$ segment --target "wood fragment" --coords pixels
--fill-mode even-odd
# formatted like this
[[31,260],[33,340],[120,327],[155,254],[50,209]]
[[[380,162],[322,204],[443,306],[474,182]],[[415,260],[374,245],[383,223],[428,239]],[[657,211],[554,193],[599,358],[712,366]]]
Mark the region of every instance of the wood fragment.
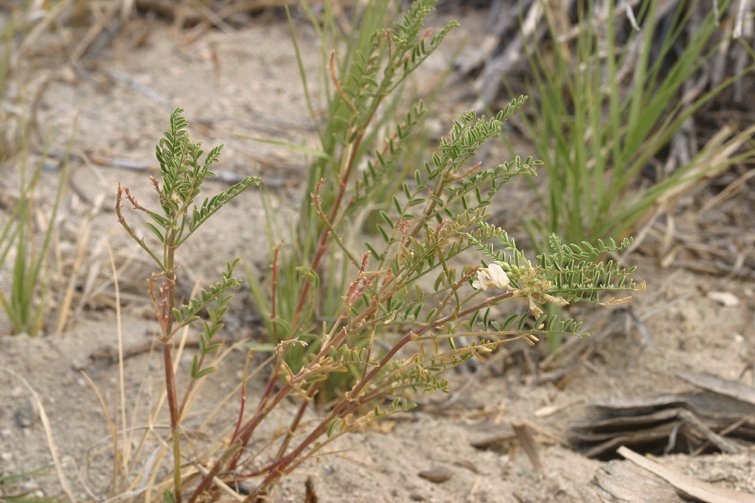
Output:
[[680,370],[675,373],[680,378],[698,387],[708,390],[727,396],[755,406],[755,388],[752,387],[738,381],[729,380],[709,373],[686,370]]
[[723,394],[706,391],[695,393],[672,394],[640,399],[595,403],[587,407],[587,419],[571,428],[569,435],[570,443],[589,457],[612,457],[619,445],[634,446],[646,452],[661,454],[673,452],[699,453],[713,450],[729,453],[736,453],[742,450],[741,441],[755,442],[755,406]]
[[603,502],[639,502],[648,500],[648,495],[652,495],[653,503],[682,503],[683,501],[676,492],[669,484],[659,477],[649,474],[637,465],[623,460],[613,460],[604,464],[597,470],[592,482],[599,497]]
[[617,451],[623,457],[666,481],[685,497],[692,498],[709,503],[755,503],[755,495],[751,495],[725,488],[716,486],[693,478],[666,467],[647,458],[622,445]]

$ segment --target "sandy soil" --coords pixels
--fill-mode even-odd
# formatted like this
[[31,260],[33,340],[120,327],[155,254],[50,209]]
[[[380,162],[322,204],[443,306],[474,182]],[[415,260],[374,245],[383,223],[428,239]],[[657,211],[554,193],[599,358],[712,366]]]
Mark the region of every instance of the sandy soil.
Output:
[[[45,409],[73,493],[80,500],[98,499],[106,484],[112,446],[97,395],[86,379],[94,382],[107,403],[118,404],[118,366],[89,356],[116,347],[118,327],[109,252],[114,257],[123,308],[121,327],[126,348],[142,344],[155,335],[143,284],[150,271],[116,223],[112,208],[117,181],[146,194],[146,172],[122,167],[123,161],[153,169],[153,149],[175,105],[185,108],[195,135],[209,145],[225,143],[221,171],[225,177],[259,175],[270,189],[283,221],[292,214],[306,166],[303,158],[240,138],[238,134],[308,141],[308,119],[286,24],[274,16],[253,19],[245,28],[226,33],[214,31],[192,36],[160,22],[141,19],[130,22],[108,48],[73,69],[50,38],[29,54],[28,72],[49,77],[37,113],[39,132],[59,153],[72,144],[71,178],[57,226],[55,293],[62,291],[71,278],[78,287],[73,316],[63,333],[34,338],[0,335],[0,474],[44,469],[21,486],[45,495],[59,494],[44,425],[28,387],[34,389]],[[453,374],[451,395],[421,397],[419,409],[390,420],[374,430],[343,437],[330,447],[337,452],[314,459],[281,485],[273,501],[302,501],[305,478],[311,477],[320,501],[387,502],[393,501],[474,502],[610,501],[596,489],[595,478],[609,463],[586,458],[567,446],[566,431],[584,413],[583,406],[593,400],[641,397],[693,389],[673,374],[680,369],[693,369],[752,384],[755,352],[754,295],[752,282],[703,274],[671,263],[661,269],[655,257],[632,256],[649,288],[630,304],[641,325],[631,321],[626,309],[590,311],[582,315],[598,336],[582,343],[584,358],[566,380],[540,382],[517,357],[521,348],[508,348],[487,367],[474,374]],[[213,280],[228,258],[239,255],[252,270],[265,268],[268,252],[262,240],[264,221],[260,194],[250,191],[223,211],[222,224],[206,227],[183,259],[192,281]],[[747,447],[743,453],[664,457],[661,461],[703,481],[755,494],[755,450]],[[144,417],[147,402],[160,396],[161,374],[157,355],[144,354],[128,359],[125,372],[126,401]],[[459,50],[479,44],[485,13],[469,11],[443,51],[428,63],[428,75],[442,70]],[[231,391],[245,359],[242,350],[230,354],[223,371],[210,377],[204,397],[220,396]],[[524,423],[533,435],[542,467],[537,471],[511,431],[511,425]],[[303,24],[298,28],[308,70],[315,76],[319,59],[315,33]],[[231,326],[238,340],[255,335],[244,312],[232,316]],[[42,181],[49,193],[56,184],[59,164],[52,159]],[[445,469],[451,478],[439,483],[422,478],[423,471]],[[711,291],[731,293],[737,305],[725,306],[710,296]],[[503,438],[497,448],[479,449],[472,445],[496,436]],[[464,102],[447,104],[440,121],[465,108]],[[209,397],[197,405],[197,416],[215,406]],[[678,220],[692,229],[698,223],[680,210]],[[2,190],[13,192],[13,175],[0,183]],[[0,333],[10,332],[5,320],[0,319]],[[190,349],[181,360],[182,368],[190,362]]]

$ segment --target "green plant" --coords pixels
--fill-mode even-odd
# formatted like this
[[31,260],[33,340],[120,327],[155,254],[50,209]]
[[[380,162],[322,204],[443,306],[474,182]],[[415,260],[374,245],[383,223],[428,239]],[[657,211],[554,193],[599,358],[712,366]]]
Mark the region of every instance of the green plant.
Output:
[[[13,334],[25,333],[35,336],[43,329],[45,305],[49,276],[46,271],[46,258],[55,227],[55,221],[66,178],[67,162],[61,172],[54,202],[50,210],[46,227],[40,231],[35,225],[35,198],[45,159],[44,154],[34,167],[29,167],[28,116],[23,106],[18,106],[21,97],[12,94],[15,86],[24,89],[23,85],[13,86],[18,59],[18,49],[34,36],[33,32],[43,21],[38,19],[34,21],[29,21],[31,6],[14,6],[0,29],[0,37],[3,41],[3,46],[0,50],[0,163],[10,164],[13,154],[22,153],[18,162],[20,177],[18,196],[13,202],[7,218],[0,221],[0,269],[9,280],[5,290],[0,291],[0,306],[7,315]],[[6,263],[10,257],[12,263],[6,276]],[[41,239],[37,238],[41,231]]]
[[[255,407],[247,411],[243,377],[240,412],[231,426],[212,437],[207,459],[186,455],[182,425],[198,383],[214,370],[204,359],[220,349],[214,338],[221,326],[231,289],[239,285],[229,266],[223,278],[184,305],[175,303],[176,252],[191,234],[229,200],[257,181],[253,177],[200,204],[193,202],[221,149],[212,149],[202,164],[199,145],[190,142],[179,109],[171,117],[171,127],[157,148],[162,177],[151,181],[160,198],[160,212],[142,207],[128,188],[118,187],[116,209],[120,223],[160,268],[147,285],[161,330],[166,390],[169,414],[172,488],[163,495],[168,501],[195,501],[218,497],[243,480],[258,480],[245,501],[253,501],[269,493],[273,485],[332,440],[382,416],[411,407],[414,392],[447,388],[442,372],[474,357],[482,358],[500,344],[520,337],[533,342],[545,334],[578,332],[579,323],[544,314],[543,306],[581,301],[604,302],[602,294],[636,290],[629,271],[612,262],[597,263],[595,257],[628,245],[612,243],[564,245],[555,237],[535,264],[527,259],[504,230],[485,224],[486,208],[494,191],[513,176],[532,173],[534,161],[517,159],[487,170],[467,163],[482,143],[500,133],[502,122],[522,104],[521,98],[489,121],[468,113],[460,116],[432,159],[414,171],[414,188],[407,183],[396,197],[394,214],[383,213],[379,242],[368,244],[363,255],[351,257],[355,271],[342,295],[343,302],[334,320],[322,324],[319,349],[295,371],[285,362],[286,351],[306,342],[295,336],[277,344],[266,383]],[[198,353],[194,358],[183,395],[179,400],[172,348],[176,331],[195,322],[203,324]],[[330,375],[351,372],[354,378],[347,391],[333,400],[329,409],[307,424],[302,420],[312,401]],[[262,452],[250,448],[261,424],[288,398],[299,403],[287,429],[265,442]],[[160,246],[155,249],[126,222],[122,206],[126,202],[147,216],[147,224]],[[493,308],[512,299],[522,299],[527,311],[502,317]],[[469,264],[463,254],[476,250],[486,266],[453,266],[454,260]],[[325,219],[318,189],[312,200],[317,212]],[[343,240],[334,233],[332,242],[342,248]],[[197,313],[206,308],[209,319],[200,320]],[[434,285],[428,290],[420,286],[429,278]],[[471,341],[465,346],[454,342],[462,337]],[[273,284],[278,271],[273,263]]]
[[29,175],[29,169],[24,165],[21,169],[21,179],[18,199],[9,217],[0,230],[0,270],[4,268],[8,256],[13,257],[8,292],[0,292],[0,304],[8,317],[14,334],[26,333],[32,336],[38,335],[43,328],[49,278],[45,271],[47,255],[55,229],[55,223],[62,196],[68,169],[66,160],[60,174],[54,201],[52,205],[46,226],[42,233],[41,241],[37,239],[37,231],[35,225],[34,198],[43,168],[45,157],[44,154]]
[[[533,265],[504,230],[485,223],[486,207],[495,191],[514,175],[531,174],[536,161],[516,159],[487,170],[468,162],[483,142],[500,134],[502,122],[525,101],[520,98],[492,119],[482,120],[470,112],[459,117],[430,160],[415,171],[413,188],[407,182],[394,198],[394,213],[383,212],[378,241],[367,245],[363,254],[353,256],[336,233],[332,242],[348,255],[354,272],[342,296],[343,303],[334,320],[322,323],[318,350],[295,371],[286,362],[286,351],[306,343],[296,335],[278,344],[269,363],[271,367],[255,407],[247,408],[245,390],[248,372],[242,380],[240,410],[235,422],[208,439],[209,447],[200,450],[194,441],[189,455],[182,427],[199,382],[213,370],[204,359],[220,349],[214,338],[222,324],[230,289],[238,285],[230,266],[222,279],[182,306],[175,303],[177,271],[176,252],[187,238],[225,203],[258,180],[250,178],[199,205],[193,201],[221,150],[212,148],[204,163],[200,163],[201,149],[188,139],[180,109],[171,116],[171,127],[157,148],[162,177],[151,181],[159,196],[161,212],[144,208],[127,188],[119,187],[116,206],[119,221],[160,268],[150,279],[148,288],[160,326],[170,430],[166,444],[172,453],[171,488],[163,494],[166,501],[202,501],[219,498],[222,491],[231,491],[242,481],[257,481],[243,501],[256,501],[268,494],[275,483],[336,438],[384,416],[412,407],[414,392],[447,389],[442,372],[474,357],[481,358],[504,342],[519,338],[533,342],[550,333],[576,333],[579,323],[544,314],[544,307],[581,301],[606,302],[602,295],[638,289],[628,270],[613,262],[595,263],[597,256],[626,247],[628,243],[563,244],[554,236],[549,247]],[[195,322],[203,325],[198,354],[194,357],[183,396],[179,399],[172,348],[176,331]],[[330,376],[352,372],[352,385],[311,422],[303,421],[310,404]],[[298,404],[287,428],[253,448],[260,426],[288,399]],[[122,205],[126,202],[147,216],[146,224],[161,247],[155,249],[125,221]],[[493,310],[498,304],[520,298],[527,310],[523,313],[504,315]],[[316,212],[325,220],[319,187],[312,200]],[[473,251],[486,262],[484,267],[466,265]],[[272,287],[277,283],[277,264],[273,262]],[[200,309],[207,309],[208,319],[198,319]],[[455,343],[462,336],[470,341],[465,346]],[[427,279],[434,286],[422,288]]]
[[[162,345],[165,381],[169,412],[173,462],[173,500],[180,502],[183,488],[182,471],[182,437],[181,424],[186,412],[186,405],[196,383],[215,369],[207,365],[206,359],[218,350],[219,346],[213,339],[222,327],[222,317],[226,311],[231,291],[241,284],[231,273],[236,262],[228,263],[226,271],[221,279],[185,304],[178,304],[176,296],[177,267],[176,252],[214,213],[253,184],[259,184],[258,178],[248,177],[228,189],[200,203],[196,201],[205,180],[215,175],[210,170],[219,158],[222,146],[210,150],[202,162],[203,151],[200,144],[191,142],[186,130],[188,123],[182,116],[182,110],[178,109],[171,115],[170,127],[156,148],[156,156],[160,166],[160,179],[151,178],[152,186],[159,198],[160,208],[154,211],[142,206],[128,188],[119,185],[115,207],[119,222],[133,240],[137,242],[158,266],[158,271],[148,280],[148,289],[161,330],[160,341]],[[193,358],[189,383],[180,401],[174,369],[173,350],[175,334],[183,328],[200,320],[199,313],[204,310],[208,313],[208,319],[203,320],[199,354]],[[147,218],[146,226],[153,234],[158,244],[154,245],[138,235],[131,225],[127,223],[122,211],[124,202],[130,203],[133,210],[144,213]]]
[[[118,187],[116,210],[120,223],[159,267],[147,284],[161,333],[170,433],[144,463],[152,472],[131,478],[150,480],[150,485],[128,490],[127,494],[144,495],[162,491],[164,501],[218,501],[231,492],[237,501],[261,501],[269,496],[274,485],[338,437],[388,415],[411,408],[416,393],[448,388],[443,372],[473,358],[483,358],[501,344],[519,338],[533,343],[550,334],[579,333],[578,322],[546,314],[545,307],[580,302],[619,302],[624,294],[642,287],[631,279],[632,270],[610,261],[597,263],[596,258],[626,248],[630,241],[566,244],[554,235],[535,261],[528,259],[504,230],[486,223],[487,208],[497,190],[514,176],[534,174],[539,161],[518,158],[487,169],[472,160],[483,143],[501,135],[503,122],[524,104],[525,97],[517,98],[491,119],[470,112],[460,115],[427,161],[410,168],[410,176],[390,195],[388,207],[378,210],[377,232],[360,245],[344,219],[368,208],[372,191],[396,175],[396,162],[410,128],[420,122],[422,105],[415,106],[376,149],[373,159],[355,183],[347,183],[358,167],[353,163],[376,107],[373,98],[396,88],[382,86],[376,75],[412,69],[415,57],[423,58],[424,31],[419,26],[433,2],[418,1],[393,31],[378,30],[372,39],[408,47],[393,70],[376,60],[353,77],[351,92],[331,72],[339,100],[344,100],[351,122],[334,141],[343,163],[335,178],[322,175],[314,185],[309,202],[318,234],[303,265],[281,257],[281,245],[273,247],[269,309],[263,311],[270,330],[277,336],[255,404],[248,399],[247,384],[255,372],[246,367],[235,392],[239,394],[238,414],[222,428],[215,427],[200,440],[183,428],[199,388],[220,359],[217,339],[231,290],[240,284],[232,275],[232,262],[222,279],[185,304],[177,305],[175,287],[180,268],[175,255],[188,237],[230,199],[258,181],[253,177],[198,205],[195,200],[212,164],[218,160],[220,147],[212,149],[202,163],[200,146],[190,141],[180,109],[171,115],[171,125],[157,149],[161,177],[151,182],[161,204],[156,212],[141,205],[128,188]],[[199,347],[183,386],[179,386],[173,345],[178,330],[196,323],[202,326]],[[284,318],[278,302],[283,278],[298,278],[301,293],[294,299],[292,318]],[[122,214],[125,203],[144,216],[152,238],[140,237]],[[325,317],[314,318],[324,294],[340,300]],[[321,266],[325,256],[335,260],[341,254],[333,283]],[[278,426],[275,414],[289,403],[295,404],[284,429]],[[311,413],[312,402],[322,393],[328,393],[327,408]],[[500,311],[501,305],[518,301],[525,309],[512,312]],[[332,378],[345,376],[340,393],[331,393]],[[307,354],[292,365],[291,353],[307,345]],[[172,460],[168,465],[160,464],[167,450]],[[271,422],[277,425],[271,433],[261,427]],[[318,288],[328,282],[333,294]],[[205,320],[198,317],[203,308],[209,314]]]
[[43,470],[37,470],[27,473],[18,473],[10,474],[0,473],[0,503],[51,503],[56,500],[50,498],[38,497],[28,494],[30,493],[19,488],[20,483],[27,479],[39,474]]
[[[10,178],[14,180],[18,170],[18,196],[3,193],[4,201],[11,201],[7,214],[0,215],[0,269],[3,279],[9,279],[0,295],[0,306],[8,317],[13,333],[27,333],[35,337],[43,330],[53,331],[52,323],[45,314],[49,309],[51,289],[55,266],[48,263],[51,249],[55,249],[58,212],[64,191],[67,186],[68,168],[67,153],[59,172],[54,199],[48,207],[39,184],[43,177],[53,176],[44,169],[49,164],[48,145],[40,146],[32,142],[35,109],[47,80],[31,73],[27,59],[23,55],[47,29],[59,22],[71,2],[60,0],[42,5],[37,2],[17,2],[3,10],[4,17],[0,27],[0,38],[4,42],[0,52],[0,163],[13,174]],[[58,313],[56,332],[61,332],[67,313],[62,308]],[[41,151],[35,159],[33,153],[38,147]]]
[[[299,59],[303,86],[314,124],[318,125],[319,151],[310,169],[305,193],[312,196],[317,192],[318,206],[313,205],[310,196],[301,202],[293,229],[285,229],[279,234],[296,236],[279,251],[276,287],[270,299],[265,289],[250,275],[257,308],[263,313],[272,342],[276,343],[296,336],[307,342],[306,346],[290,348],[285,359],[292,369],[297,371],[319,348],[320,320],[335,320],[342,304],[342,299],[355,263],[352,246],[362,231],[377,232],[380,212],[391,210],[393,197],[427,152],[417,141],[426,138],[422,132],[426,109],[422,102],[408,103],[402,92],[407,79],[440,44],[448,32],[458,25],[451,21],[437,31],[424,26],[426,17],[434,8],[435,1],[418,0],[394,24],[396,2],[389,0],[371,0],[354,14],[354,29],[344,38],[327,12],[321,25],[312,15],[313,24],[318,30],[323,48],[323,67],[327,69],[322,82],[327,112],[323,119],[317,116],[308,78],[304,72],[293,26],[291,31]],[[332,376],[331,388],[342,390],[351,377],[347,376]],[[349,258],[344,258],[341,247],[332,246],[334,238],[345,240]],[[317,399],[326,401],[332,396],[324,391]],[[342,53],[329,47],[343,48]]]
[[[689,83],[720,50],[715,41],[719,16],[730,3],[726,0],[705,15],[700,25],[692,25],[692,15],[702,9],[699,2],[680,2],[668,4],[673,13],[656,2],[642,2],[637,17],[641,23],[620,45],[619,21],[629,25],[613,2],[608,2],[605,12],[616,12],[621,14],[601,18],[593,2],[579,3],[574,43],[567,37],[558,13],[548,5],[543,8],[552,44],[528,44],[532,81],[530,92],[537,102],[534,117],[528,125],[528,134],[545,165],[548,179],[547,192],[540,195],[540,205],[545,211],[545,219],[530,219],[529,230],[537,247],[543,247],[551,233],[556,233],[567,241],[593,240],[608,236],[621,239],[652,217],[652,213],[668,207],[669,202],[701,180],[753,156],[753,151],[738,152],[752,134],[752,129],[740,132],[727,127],[673,170],[657,168],[675,137],[700,109],[710,102],[739,77],[753,70],[753,65],[704,93],[694,92]],[[655,167],[657,181],[641,187],[639,180],[647,167]]]

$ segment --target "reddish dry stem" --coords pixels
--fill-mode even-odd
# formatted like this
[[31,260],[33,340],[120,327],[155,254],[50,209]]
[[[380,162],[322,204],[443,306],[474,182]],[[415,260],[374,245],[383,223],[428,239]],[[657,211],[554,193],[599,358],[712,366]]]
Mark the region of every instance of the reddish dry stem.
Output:
[[240,388],[240,407],[235,428],[233,433],[232,438],[236,438],[243,422],[243,418],[245,414],[246,398],[246,377],[245,375]]
[[[253,494],[261,494],[274,482],[294,468],[297,460],[306,449],[325,433],[332,420],[345,417],[358,409],[369,396],[360,397],[360,393],[375,379],[378,374],[395,356],[406,345],[434,328],[501,301],[512,296],[513,292],[506,292],[491,297],[468,308],[451,314],[407,334],[398,341],[381,359],[379,364],[364,374],[360,380],[351,390],[349,399],[345,398],[334,407],[328,417],[324,420],[291,451],[260,472],[267,472],[267,475]],[[237,432],[231,443],[241,447],[236,451],[228,465],[229,471],[236,468],[244,448],[248,443],[253,433],[268,413],[290,393],[296,383],[295,379],[283,385],[275,395],[271,396],[278,374],[277,368],[271,377],[255,416]],[[218,462],[206,476],[195,491],[193,498],[209,487],[213,479],[223,468],[224,462]],[[312,361],[316,362],[331,348],[338,346],[345,338],[348,327],[343,327]],[[377,306],[377,298],[356,318],[351,322],[352,327],[374,312]],[[297,415],[303,414],[307,404],[302,404]],[[296,418],[291,426],[299,425]]]
[[178,409],[178,403],[176,391],[175,376],[173,369],[172,348],[172,343],[168,341],[163,343],[163,355],[165,371],[166,388],[167,396],[170,412],[171,430],[173,435],[177,435],[179,434],[177,430],[179,424]]
[[161,296],[159,321],[162,329],[162,341],[165,343],[170,341],[172,326],[171,328],[172,314],[169,307],[170,286],[167,281],[161,284]]

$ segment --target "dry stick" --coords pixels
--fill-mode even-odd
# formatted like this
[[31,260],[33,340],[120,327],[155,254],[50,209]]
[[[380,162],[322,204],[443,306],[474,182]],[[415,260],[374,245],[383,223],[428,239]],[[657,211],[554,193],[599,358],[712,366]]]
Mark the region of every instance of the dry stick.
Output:
[[541,22],[542,14],[542,6],[540,1],[534,1],[526,14],[521,31],[517,33],[510,44],[506,46],[502,54],[486,62],[485,68],[473,85],[480,96],[472,107],[478,111],[486,109],[500,89],[500,83],[504,75],[520,61],[525,53],[524,49],[529,43],[536,44],[545,31]]
[[743,189],[747,187],[747,181],[751,178],[755,177],[755,169],[750,169],[746,171],[716,195],[708,200],[701,209],[699,213],[707,213],[713,208],[727,200],[732,198]]
[[119,2],[112,2],[104,15],[99,17],[94,24],[90,26],[82,40],[77,45],[74,49],[70,58],[70,62],[75,64],[79,62],[94,45],[98,37],[104,32],[104,36],[101,42],[96,49],[99,49],[108,45],[115,37],[122,27],[122,19],[115,19],[115,29],[106,30],[108,25],[116,17],[116,12],[119,8]]
[[103,72],[111,79],[117,82],[121,83],[130,87],[140,94],[160,105],[167,110],[173,108],[171,102],[152,88],[139,82],[132,76],[127,73],[118,70],[110,69],[105,69]]
[[705,501],[721,503],[755,503],[755,496],[707,483],[673,470],[651,460],[621,445],[616,452],[633,463],[659,477],[673,486],[676,490],[701,501]]
[[[229,496],[233,501],[243,502],[243,497],[239,495],[239,493],[230,487],[223,481],[219,479],[215,478],[214,481],[222,492]],[[197,465],[198,472],[204,475],[208,472],[201,464]]]
[[528,428],[528,423],[520,423],[510,423],[515,433],[517,440],[524,451],[537,474],[541,474],[543,471],[542,463],[534,440]]

